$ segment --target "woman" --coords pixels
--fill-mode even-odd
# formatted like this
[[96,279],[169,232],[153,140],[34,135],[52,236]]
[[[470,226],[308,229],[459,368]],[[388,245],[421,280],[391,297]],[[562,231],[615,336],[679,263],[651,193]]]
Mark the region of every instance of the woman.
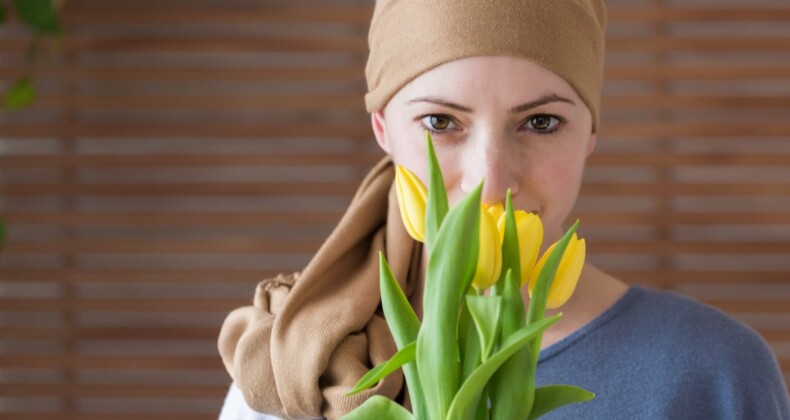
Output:
[[[607,19],[603,4],[595,0],[528,1],[452,0],[415,1],[385,0],[377,1],[369,36],[371,50],[366,71],[369,91],[365,98],[376,140],[387,155],[365,178],[342,221],[303,272],[262,281],[256,292],[255,305],[235,310],[225,322],[218,344],[233,382],[221,418],[268,418],[262,412],[290,418],[339,417],[375,393],[386,395],[408,406],[401,376],[393,375],[357,398],[343,395],[370,367],[387,359],[395,350],[378,307],[378,250],[384,249],[394,272],[419,316],[427,250],[407,236],[400,220],[392,186],[394,161],[428,181],[424,132],[430,130],[452,205],[484,179],[483,202],[502,203],[509,188],[516,208],[539,214],[545,229],[544,248],[559,239],[578,194],[586,158],[595,149],[603,65],[603,35]],[[554,410],[544,418],[790,418],[786,387],[773,354],[759,334],[718,310],[677,294],[624,283],[586,263],[572,298],[561,309],[565,316],[544,334],[536,384],[568,383],[596,392],[595,400]],[[525,304],[530,299],[524,287]]]

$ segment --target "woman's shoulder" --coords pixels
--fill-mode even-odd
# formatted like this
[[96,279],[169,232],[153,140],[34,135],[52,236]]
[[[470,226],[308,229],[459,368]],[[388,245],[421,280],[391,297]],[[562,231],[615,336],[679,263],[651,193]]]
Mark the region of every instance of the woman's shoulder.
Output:
[[753,369],[777,369],[777,361],[767,341],[751,326],[718,308],[678,291],[657,289],[647,286],[638,285],[642,295],[637,311],[662,339],[665,351],[672,352],[677,359],[684,358],[687,362],[710,367],[710,371],[721,372],[728,371],[739,374],[748,375],[756,373]]

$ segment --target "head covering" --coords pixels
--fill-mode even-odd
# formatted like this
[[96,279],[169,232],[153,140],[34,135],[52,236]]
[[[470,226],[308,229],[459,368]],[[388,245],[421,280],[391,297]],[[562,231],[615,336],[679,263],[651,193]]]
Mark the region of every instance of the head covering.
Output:
[[602,0],[377,0],[368,37],[370,52],[365,70],[368,90],[365,99],[367,112],[381,110],[398,90],[421,74],[449,61],[472,56],[512,56],[526,58],[548,69],[561,77],[573,87],[591,111],[593,118],[593,131],[598,131],[600,95],[603,77],[604,35],[607,20],[605,7]]

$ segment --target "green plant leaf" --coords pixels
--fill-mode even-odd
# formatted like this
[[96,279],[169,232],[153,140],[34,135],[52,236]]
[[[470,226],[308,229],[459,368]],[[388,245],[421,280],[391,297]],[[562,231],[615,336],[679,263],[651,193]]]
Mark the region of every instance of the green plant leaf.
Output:
[[441,171],[429,131],[426,131],[426,147],[428,152],[429,174],[428,197],[426,205],[426,239],[425,244],[430,252],[438,233],[441,225],[449,209],[448,199]]
[[455,396],[444,419],[449,420],[468,418],[470,410],[476,410],[481,393],[491,377],[495,372],[505,361],[533,338],[558,321],[562,317],[562,312],[525,327],[510,336],[502,347],[476,369],[462,385]]
[[382,308],[386,319],[397,345],[399,349],[406,345],[416,340],[420,329],[420,321],[410,304],[408,300],[394,276],[383,252],[380,250],[380,285],[382,300]]
[[25,76],[17,80],[8,90],[4,98],[4,107],[7,109],[20,109],[30,105],[36,97],[36,89],[29,77]]
[[391,400],[385,397],[378,395],[374,395],[367,400],[360,406],[340,418],[342,420],[368,420],[372,419],[391,420],[414,420],[415,418],[408,410]]
[[417,366],[425,397],[429,419],[443,419],[458,389],[460,382],[459,348],[456,335],[458,322],[459,309],[464,296],[470,287],[477,266],[480,214],[480,203],[483,181],[473,191],[461,199],[447,214],[437,235],[435,243],[430,250],[424,290],[423,309],[423,321],[417,341]]
[[[383,253],[380,250],[380,285],[383,311],[389,327],[399,350],[402,350],[405,346],[415,342],[418,336],[420,328],[420,321],[407,299],[390,268]],[[413,411],[418,418],[423,418],[427,415],[422,387],[418,374],[416,364],[407,364],[403,369]]]
[[352,390],[348,391],[346,395],[353,395],[371,387],[377,383],[382,379],[404,365],[415,360],[416,342],[412,342],[401,349],[387,361],[380,364],[371,370],[360,379]]
[[520,256],[520,251],[514,210],[511,198],[511,191],[509,188],[506,195],[505,218],[505,228],[502,249],[502,267],[500,277],[492,289],[492,293],[496,295],[500,295],[504,286],[504,280],[508,270],[512,270],[514,277],[520,281],[521,277]]
[[58,10],[55,8],[52,0],[15,0],[14,4],[18,14],[24,23],[36,32],[44,34],[54,34],[63,31],[58,18]]
[[[461,366],[461,382],[465,381],[466,379],[480,363],[481,354],[480,343],[475,325],[465,300],[460,307],[458,330],[458,340],[460,348]],[[475,294],[474,289],[470,289],[468,293]]]
[[484,362],[492,353],[498,337],[500,322],[500,314],[502,306],[502,299],[498,296],[484,296],[466,295],[466,303],[477,330],[480,342],[481,354],[481,362]]
[[568,404],[588,401],[594,398],[595,394],[579,387],[568,385],[547,385],[549,386],[538,387],[535,391],[535,402],[532,410],[528,418],[530,420],[536,419],[552,410]]
[[[535,373],[531,366],[530,345],[524,345],[497,370],[490,383],[492,404],[491,419],[498,419],[507,420],[515,418],[522,418],[530,411],[534,394]],[[525,325],[525,310],[520,291],[520,279],[516,278],[509,269],[503,282],[504,286],[503,297],[502,331],[500,337],[500,343],[504,344],[510,336]]]

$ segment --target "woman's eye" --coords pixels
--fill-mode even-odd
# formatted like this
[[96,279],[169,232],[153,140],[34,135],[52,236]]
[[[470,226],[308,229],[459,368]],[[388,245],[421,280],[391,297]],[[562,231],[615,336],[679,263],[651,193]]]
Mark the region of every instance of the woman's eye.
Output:
[[422,124],[429,130],[433,132],[443,132],[449,129],[453,128],[454,123],[450,117],[446,115],[438,114],[431,114],[433,115],[428,115],[422,118],[421,119]]
[[533,116],[528,119],[527,124],[531,129],[541,134],[545,134],[550,133],[556,130],[558,125],[562,122],[560,119],[554,116],[546,114],[538,114]]

